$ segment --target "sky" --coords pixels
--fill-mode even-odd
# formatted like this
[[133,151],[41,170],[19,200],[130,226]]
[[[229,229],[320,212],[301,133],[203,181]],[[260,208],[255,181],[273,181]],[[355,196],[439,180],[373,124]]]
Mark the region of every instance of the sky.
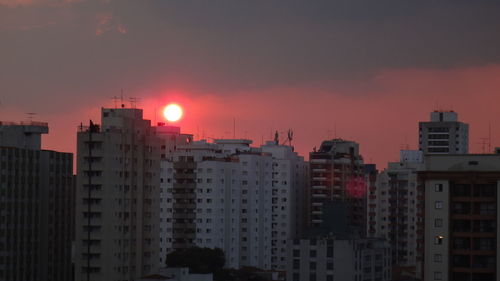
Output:
[[[101,107],[114,107],[113,97],[124,93],[124,103],[130,107],[129,97],[137,98],[136,106],[144,109],[144,116],[154,121],[161,121],[160,109],[170,102],[180,103],[185,108],[185,118],[178,123],[184,133],[192,133],[197,138],[251,138],[256,146],[271,138],[277,129],[285,140],[287,129],[294,130],[293,146],[304,157],[324,140],[336,137],[358,142],[365,161],[385,168],[387,161],[398,161],[400,149],[416,149],[418,144],[418,121],[427,121],[432,110],[455,110],[462,121],[470,124],[470,152],[481,153],[489,146],[484,144],[491,127],[491,147],[500,146],[500,78],[500,1],[387,1],[351,0],[281,1],[259,0],[245,1],[223,0],[0,0],[0,121],[26,121],[33,112],[33,120],[49,122],[50,134],[44,138],[44,148],[74,153],[76,145],[76,128],[82,122],[99,121]],[[233,120],[237,129],[233,133]]]

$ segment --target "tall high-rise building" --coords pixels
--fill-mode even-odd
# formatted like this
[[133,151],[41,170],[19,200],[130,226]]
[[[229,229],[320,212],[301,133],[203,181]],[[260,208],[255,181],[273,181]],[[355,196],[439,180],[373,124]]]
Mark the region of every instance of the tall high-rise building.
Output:
[[464,123],[458,121],[458,113],[451,111],[435,111],[431,113],[429,122],[419,122],[419,148],[424,154],[464,154],[468,153],[468,147],[469,143],[468,136],[468,124]]
[[5,122],[0,122],[0,258],[0,280],[25,281],[51,280],[58,281],[72,280],[71,248],[73,221],[73,201],[74,191],[73,168],[73,154],[41,149],[41,135],[48,133],[48,123],[34,122],[13,123]]
[[223,157],[219,145],[202,141],[196,141],[188,144],[177,146],[171,158],[162,160],[162,168],[160,210],[160,264],[164,265],[167,254],[173,251],[195,246],[222,249],[226,256],[226,267],[239,268],[240,238],[240,205],[241,169],[237,162],[229,157]]
[[400,162],[390,162],[387,168],[380,172],[377,178],[376,184],[369,189],[368,198],[368,230],[367,234],[369,237],[386,238],[390,243],[391,247],[392,259],[394,266],[411,268],[412,271],[416,272],[420,254],[417,250],[420,226],[423,226],[423,219],[421,215],[422,194],[418,188],[417,173],[423,166],[423,159],[421,151],[415,151],[405,150],[401,152]]
[[194,246],[224,249],[226,256],[226,266],[232,268],[249,266],[267,269],[285,269],[287,240],[293,237],[300,231],[302,223],[301,211],[302,205],[299,196],[304,192],[306,180],[306,167],[302,157],[293,152],[291,146],[283,146],[270,142],[260,148],[250,147],[251,141],[222,139],[209,144],[205,141],[197,141],[177,146],[171,157],[166,157],[162,162],[161,225],[161,238],[160,263],[164,263],[165,256],[173,250]]
[[310,173],[309,208],[308,212],[309,218],[309,225],[313,227],[320,227],[325,221],[331,218],[326,218],[326,210],[330,204],[337,205],[336,202],[340,202],[347,207],[347,220],[350,227],[360,236],[366,236],[366,179],[365,179],[363,159],[359,152],[359,146],[356,142],[338,139],[334,139],[323,142],[318,150],[310,153]]
[[302,156],[293,151],[293,147],[277,144],[273,141],[270,141],[261,147],[263,153],[269,153],[272,158],[272,195],[271,238],[271,269],[285,271],[287,263],[287,255],[288,241],[301,236],[303,232],[305,224],[305,198],[308,182],[308,167]]
[[143,120],[142,109],[128,108],[102,108],[102,126],[91,123],[89,127],[81,126],[77,136],[77,171],[75,246],[75,281],[132,281],[158,270],[159,233],[160,155],[160,141],[149,120]]
[[419,181],[425,189],[425,237],[424,280],[462,281],[479,280],[500,280],[498,270],[500,263],[498,244],[499,235],[498,226],[500,215],[498,205],[499,201],[500,171],[500,154],[467,154],[465,155],[432,155],[427,157],[425,161],[425,169],[419,173]]

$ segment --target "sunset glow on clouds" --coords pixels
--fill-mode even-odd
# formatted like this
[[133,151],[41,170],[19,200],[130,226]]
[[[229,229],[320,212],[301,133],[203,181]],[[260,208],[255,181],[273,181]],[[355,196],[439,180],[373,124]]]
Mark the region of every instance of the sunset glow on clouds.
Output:
[[210,5],[203,1],[102,1],[94,0],[78,1],[34,0],[8,1],[0,0],[0,36],[5,39],[0,46],[0,120],[24,120],[27,112],[38,112],[36,119],[49,122],[51,132],[45,139],[46,148],[73,152],[77,125],[90,119],[99,122],[101,106],[114,107],[111,97],[120,95],[120,89],[124,89],[126,104],[128,97],[137,97],[148,119],[160,121],[160,108],[171,102],[182,104],[185,115],[179,124],[184,132],[207,138],[232,137],[235,117],[237,137],[253,139],[256,145],[271,138],[276,130],[284,134],[289,128],[295,131],[294,147],[305,156],[327,138],[339,137],[358,141],[366,162],[376,162],[380,167],[399,158],[399,148],[417,148],[418,122],[428,120],[430,112],[436,109],[451,109],[458,112],[460,120],[470,124],[471,152],[483,152],[482,138],[488,136],[488,124],[492,129],[492,147],[500,145],[500,110],[497,105],[500,100],[500,40],[493,26],[500,26],[500,5],[485,1],[433,3],[425,6],[379,1],[359,5],[337,1],[318,1],[314,4],[278,5],[266,1],[243,4],[228,1],[221,5]]

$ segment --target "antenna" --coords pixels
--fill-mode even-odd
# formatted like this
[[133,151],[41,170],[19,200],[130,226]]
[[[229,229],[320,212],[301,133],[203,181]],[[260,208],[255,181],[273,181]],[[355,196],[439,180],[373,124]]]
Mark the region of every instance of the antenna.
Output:
[[484,137],[479,139],[482,141],[480,142],[482,149],[482,153],[484,154],[486,153],[485,149],[486,151],[486,146],[488,142],[488,138]]
[[332,133],[333,131],[329,129],[328,131],[327,129],[327,139],[332,139]]
[[157,119],[156,121],[157,117],[157,109],[155,105],[154,110],[154,124],[153,122],[154,126],[157,126]]
[[117,103],[119,99],[117,96],[114,96],[110,98],[114,101],[114,107],[116,110],[117,106]]
[[282,145],[285,145],[288,141],[288,143],[290,147],[293,139],[294,132],[293,134],[293,132],[290,128],[287,132],[287,136],[285,140],[283,141]]
[[123,99],[123,87],[121,90],[120,100],[121,102],[121,108],[124,108],[125,106]]
[[234,116],[233,119],[233,139],[236,139],[236,120]]
[[37,113],[29,112],[27,114],[26,112],[27,118],[30,122],[33,121],[33,118],[36,114],[37,116]]
[[132,97],[130,97],[129,100],[130,103],[132,108],[136,108],[138,101],[139,103],[140,98]]
[[492,153],[491,146],[491,121],[489,122],[488,131],[488,153]]

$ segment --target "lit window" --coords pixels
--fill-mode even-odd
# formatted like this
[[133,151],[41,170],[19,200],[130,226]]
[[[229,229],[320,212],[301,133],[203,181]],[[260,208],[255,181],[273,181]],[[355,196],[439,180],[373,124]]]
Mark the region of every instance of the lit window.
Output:
[[434,244],[437,245],[442,245],[444,237],[442,236],[435,236]]

